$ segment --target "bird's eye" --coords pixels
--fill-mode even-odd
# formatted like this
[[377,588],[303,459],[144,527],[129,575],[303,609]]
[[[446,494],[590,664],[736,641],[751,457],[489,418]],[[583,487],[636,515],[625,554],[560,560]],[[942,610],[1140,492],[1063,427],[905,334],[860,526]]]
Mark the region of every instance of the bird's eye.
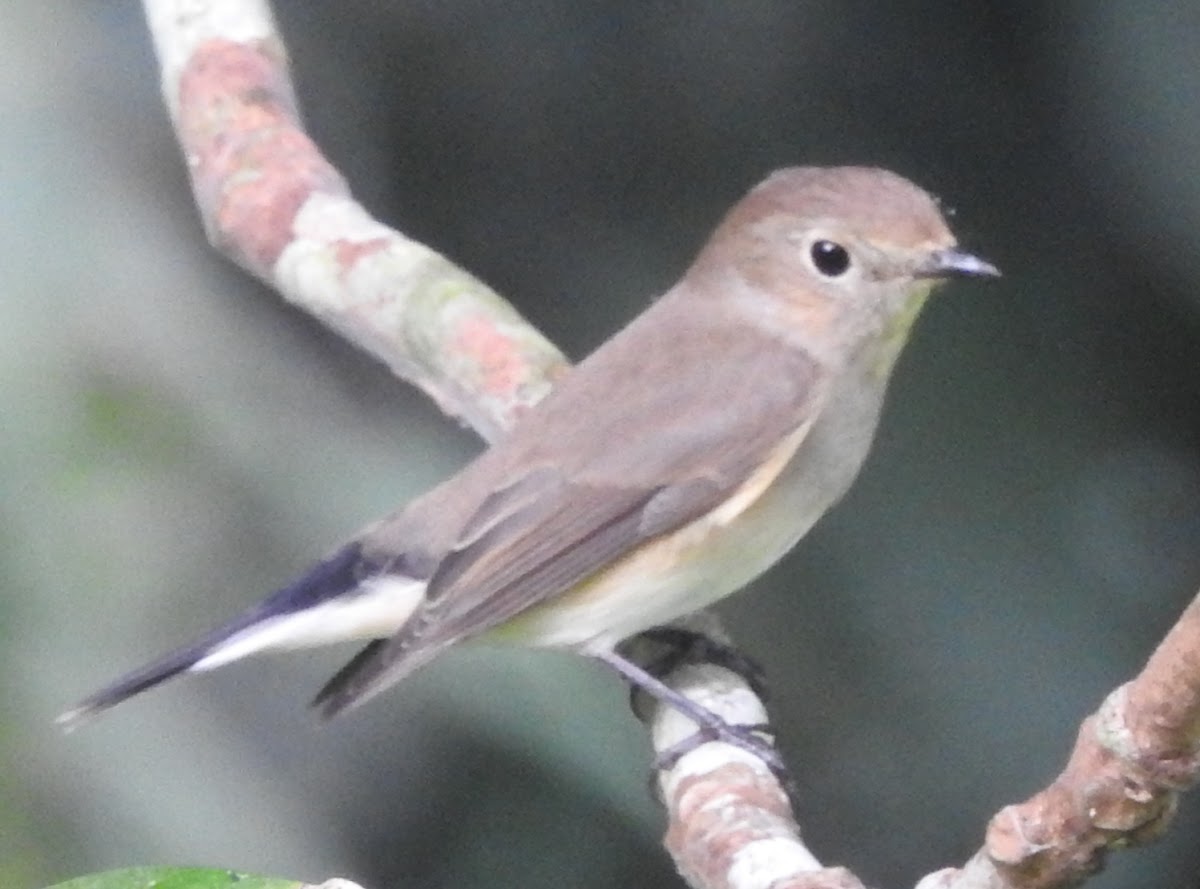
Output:
[[837,277],[846,272],[850,265],[851,261],[848,251],[840,245],[832,241],[826,240],[818,240],[812,244],[810,255],[815,268],[824,276],[832,278]]

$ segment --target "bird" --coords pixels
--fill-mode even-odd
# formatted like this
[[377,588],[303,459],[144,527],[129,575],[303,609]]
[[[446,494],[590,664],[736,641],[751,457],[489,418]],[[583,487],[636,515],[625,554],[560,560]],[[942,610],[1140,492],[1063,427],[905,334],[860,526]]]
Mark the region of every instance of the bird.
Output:
[[366,646],[320,690],[313,707],[326,719],[365,702],[463,642],[565,649],[600,660],[634,683],[711,728],[717,722],[617,651],[622,640],[706,607],[742,588],[786,554],[846,492],[867,457],[893,368],[931,291],[950,278],[997,278],[997,267],[959,248],[936,198],[906,178],[882,168],[788,167],[770,174],[729,210],[678,282],[574,368],[504,436],[445,481],[358,533],[304,573],[229,622],[87,697],[58,719],[67,729],[175,676],[204,672],[262,652],[358,641]]

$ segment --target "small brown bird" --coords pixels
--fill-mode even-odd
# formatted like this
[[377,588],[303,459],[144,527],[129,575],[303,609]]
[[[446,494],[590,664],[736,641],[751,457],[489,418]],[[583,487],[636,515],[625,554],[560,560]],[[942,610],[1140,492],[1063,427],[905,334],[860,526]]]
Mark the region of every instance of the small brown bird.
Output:
[[581,363],[504,438],[442,484],[367,529],[300,577],[228,624],[98,692],[59,719],[69,726],[180,673],[205,671],[261,651],[372,640],[325,688],[314,702],[327,717],[360,703],[410,674],[453,645],[470,640],[565,648],[598,658],[695,718],[703,717],[614,650],[621,639],[709,605],[745,585],[785,554],[846,491],[866,457],[894,363],[932,287],[945,278],[997,276],[995,267],[959,249],[933,198],[914,184],[884,169],[788,168],[772,174],[732,208],[679,283]]

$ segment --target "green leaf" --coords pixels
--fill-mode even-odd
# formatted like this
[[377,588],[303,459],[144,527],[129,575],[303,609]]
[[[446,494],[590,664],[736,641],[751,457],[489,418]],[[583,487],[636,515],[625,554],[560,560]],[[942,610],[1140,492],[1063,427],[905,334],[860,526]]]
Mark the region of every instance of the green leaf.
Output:
[[107,872],[79,877],[56,885],[49,889],[301,889],[305,884],[292,880],[286,880],[242,874],[227,870],[202,869],[198,868],[144,867]]

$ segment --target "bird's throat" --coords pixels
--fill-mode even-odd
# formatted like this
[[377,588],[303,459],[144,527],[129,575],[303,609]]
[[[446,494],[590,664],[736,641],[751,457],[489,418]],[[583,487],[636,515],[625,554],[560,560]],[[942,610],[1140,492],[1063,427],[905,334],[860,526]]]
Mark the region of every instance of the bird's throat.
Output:
[[880,337],[878,350],[872,368],[875,378],[883,378],[889,375],[900,353],[908,339],[913,326],[932,290],[932,284],[922,284],[909,291],[899,309],[888,317]]

